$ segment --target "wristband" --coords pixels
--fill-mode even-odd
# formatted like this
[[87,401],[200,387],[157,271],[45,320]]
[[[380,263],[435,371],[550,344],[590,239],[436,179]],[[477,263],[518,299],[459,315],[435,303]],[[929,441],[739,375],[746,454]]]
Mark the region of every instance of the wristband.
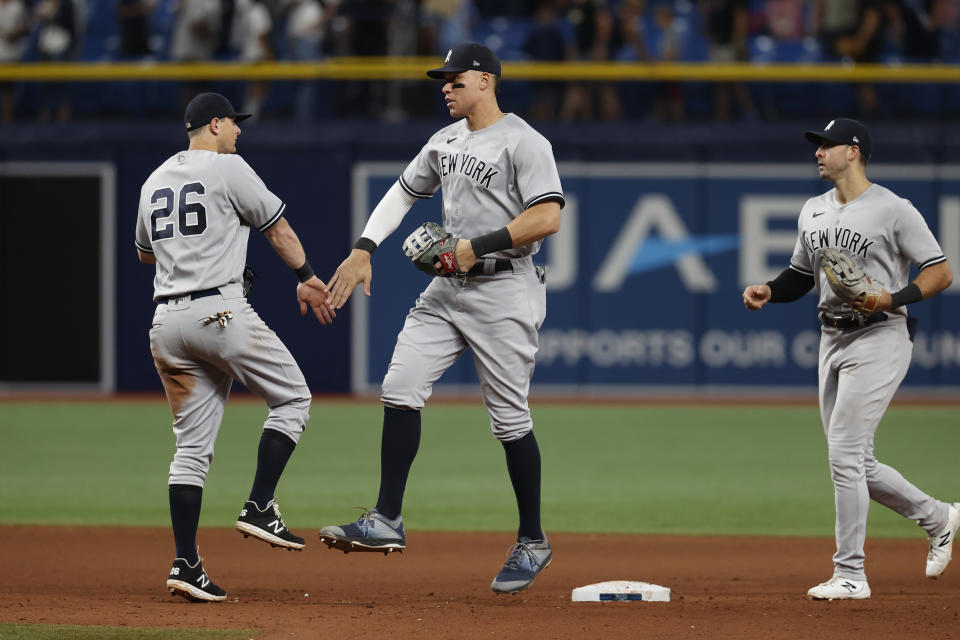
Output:
[[908,304],[912,304],[923,300],[922,292],[917,284],[913,282],[897,292],[891,294],[891,309],[899,307]]
[[505,225],[504,227],[488,234],[471,239],[470,242],[474,253],[477,257],[513,248],[513,241],[509,231]]
[[366,251],[372,255],[375,250],[376,250],[378,245],[372,240],[368,238],[364,237],[360,237],[354,245],[354,248]]
[[315,275],[313,270],[306,258],[304,264],[300,267],[294,270],[298,278],[301,283],[305,282],[311,278]]

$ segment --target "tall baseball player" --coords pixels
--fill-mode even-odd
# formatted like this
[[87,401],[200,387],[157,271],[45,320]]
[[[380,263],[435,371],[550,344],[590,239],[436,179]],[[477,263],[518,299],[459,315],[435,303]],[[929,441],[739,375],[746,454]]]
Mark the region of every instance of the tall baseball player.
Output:
[[444,232],[431,223],[415,231],[404,244],[404,250],[420,269],[439,275],[425,289],[406,318],[382,386],[384,410],[381,455],[381,484],[376,506],[351,525],[323,527],[320,540],[342,551],[392,551],[406,548],[401,509],[407,476],[419,446],[422,410],[435,382],[469,346],[472,351],[493,434],[502,443],[519,510],[518,537],[490,588],[499,593],[526,590],[551,560],[552,551],[540,523],[540,453],[533,431],[527,398],[538,346],[538,332],[546,313],[544,276],[532,261],[542,239],[558,231],[564,199],[550,143],[519,117],[501,112],[496,98],[502,64],[486,46],[464,42],[448,52],[444,66],[427,72],[429,77],[443,80],[442,93],[451,116],[459,120],[434,134],[378,204],[355,247],[330,280],[332,305],[340,309],[361,281],[366,295],[370,295],[372,253],[397,226],[415,201],[442,189]]
[[[834,576],[809,590],[808,597],[815,600],[864,599],[871,595],[864,568],[864,543],[870,498],[919,524],[930,537],[925,576],[936,579],[947,568],[960,522],[960,503],[949,504],[936,500],[907,481],[898,471],[879,462],[874,455],[874,436],[881,418],[908,369],[912,351],[913,322],[905,306],[931,297],[949,286],[953,278],[945,256],[921,214],[910,202],[866,178],[865,169],[871,154],[871,138],[866,126],[855,120],[838,118],[827,124],[823,131],[806,131],[806,137],[817,146],[816,156],[820,176],[834,184],[834,188],[805,202],[798,220],[799,236],[788,268],[770,283],[747,286],[742,296],[747,309],[760,309],[768,302],[794,302],[817,286],[819,318],[823,326],[819,354],[819,403],[828,446],[830,471],[835,490],[837,551],[834,556]],[[921,269],[915,281],[908,282],[911,262]]]
[[152,355],[173,413],[176,448],[169,474],[169,499],[176,554],[166,585],[171,592],[195,601],[223,601],[227,593],[209,579],[198,555],[196,537],[203,489],[228,395],[235,378],[266,401],[269,409],[259,446],[256,473],[250,495],[236,522],[237,531],[283,549],[301,550],[305,540],[287,530],[274,497],[275,487],[308,419],[311,396],[301,371],[285,346],[245,300],[244,265],[250,226],[260,229],[287,265],[296,270],[302,314],[309,303],[321,324],[331,323],[335,313],[327,304],[329,294],[323,282],[314,276],[296,234],[283,217],[285,206],[236,152],[237,123],[250,115],[235,112],[228,100],[219,94],[206,93],[196,96],[185,109],[189,148],[172,156],[150,175],[141,190],[135,245],[141,262],[155,264],[154,297],[157,305],[149,335]]

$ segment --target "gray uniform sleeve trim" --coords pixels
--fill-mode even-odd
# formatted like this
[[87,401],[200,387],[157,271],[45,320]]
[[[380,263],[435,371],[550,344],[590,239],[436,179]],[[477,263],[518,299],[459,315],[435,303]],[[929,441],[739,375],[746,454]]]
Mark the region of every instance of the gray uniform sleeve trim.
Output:
[[808,276],[813,276],[814,272],[802,268],[795,265],[791,263],[788,267],[801,274]]
[[929,260],[918,266],[919,270],[922,270],[930,266],[941,263],[946,261],[946,257],[943,255],[938,256]]
[[135,241],[135,245],[137,249],[146,253],[154,253],[152,249],[144,246],[140,243]]
[[272,226],[281,218],[283,213],[285,210],[285,203],[282,203],[278,210],[270,220],[257,229],[262,232],[268,229]]
[[562,193],[558,192],[547,192],[549,193],[542,194],[531,199],[524,205],[525,210],[537,204],[547,200],[556,200],[560,203],[561,209],[566,204]]
[[417,198],[430,198],[434,194],[428,193],[424,193],[418,192],[414,190],[407,184],[402,175],[401,175],[399,179],[399,183],[404,190],[411,195]]

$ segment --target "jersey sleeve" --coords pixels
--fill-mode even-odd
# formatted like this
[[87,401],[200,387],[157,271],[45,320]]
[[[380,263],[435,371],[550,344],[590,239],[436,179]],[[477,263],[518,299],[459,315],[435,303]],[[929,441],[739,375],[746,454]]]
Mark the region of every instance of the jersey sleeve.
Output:
[[242,219],[262,232],[267,230],[281,218],[285,209],[285,203],[269,190],[253,169],[238,155],[224,156],[229,161],[224,177],[228,199]]
[[140,203],[138,209],[138,213],[135,234],[135,245],[137,249],[146,253],[153,253],[150,229],[148,227],[148,212],[144,210],[144,197],[141,189],[141,194]]
[[410,195],[417,198],[429,198],[440,188],[440,176],[435,159],[435,154],[431,152],[431,146],[429,141],[408,165],[402,173],[399,179],[400,186]]
[[812,263],[812,259],[803,241],[803,220],[809,205],[809,201],[804,205],[798,218],[798,231],[796,243],[790,260],[789,267],[795,271],[804,275],[810,276],[814,276],[814,269]]
[[557,200],[562,208],[565,204],[558,172],[550,143],[542,136],[534,132],[534,137],[523,137],[514,151],[515,177],[525,210],[537,204],[551,200]]
[[932,265],[947,261],[943,251],[927,224],[921,213],[907,199],[902,199],[902,207],[894,228],[896,234],[900,252],[918,266],[920,270]]

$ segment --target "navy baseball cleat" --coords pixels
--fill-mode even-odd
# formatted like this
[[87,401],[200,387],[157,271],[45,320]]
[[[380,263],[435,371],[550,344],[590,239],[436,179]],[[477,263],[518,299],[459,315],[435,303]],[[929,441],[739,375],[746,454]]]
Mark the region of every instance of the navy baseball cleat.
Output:
[[548,566],[552,558],[552,550],[548,540],[534,540],[521,536],[518,541],[508,552],[508,557],[503,567],[491,584],[491,589],[498,593],[515,593],[529,588],[539,573]]
[[305,545],[305,540],[289,531],[282,519],[278,505],[275,500],[271,500],[262,511],[261,511],[254,501],[247,501],[236,522],[236,530],[245,537],[252,536],[268,543],[273,547],[277,547],[289,550],[301,550]]
[[180,595],[193,602],[218,602],[226,599],[226,592],[210,580],[202,566],[202,561],[198,558],[196,564],[192,566],[183,558],[176,558],[170,571],[166,584],[172,596]]
[[365,552],[381,552],[387,554],[393,551],[403,552],[405,545],[405,536],[401,516],[392,522],[375,510],[365,510],[363,514],[358,521],[340,526],[331,526],[323,527],[319,533],[320,541],[326,544],[330,548],[335,548],[347,553],[352,551]]

